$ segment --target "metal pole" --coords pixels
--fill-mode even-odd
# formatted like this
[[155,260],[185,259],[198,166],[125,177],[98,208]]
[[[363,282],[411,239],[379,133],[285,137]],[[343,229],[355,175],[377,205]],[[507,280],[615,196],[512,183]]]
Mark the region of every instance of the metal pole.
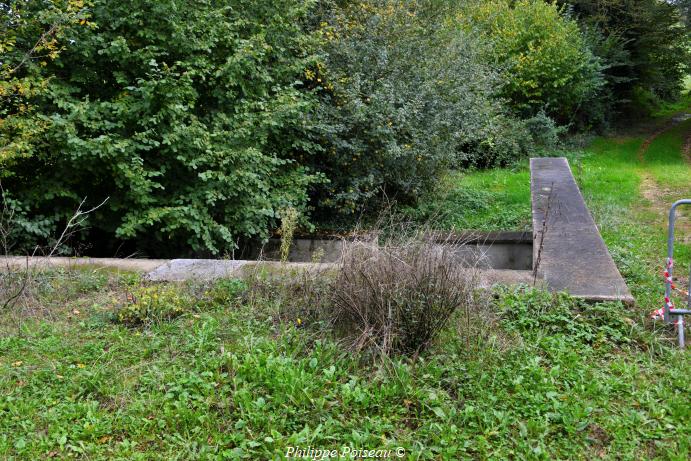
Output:
[[685,348],[685,335],[684,328],[685,328],[683,315],[679,315],[677,316],[678,320],[677,326],[678,334],[678,343],[680,348],[683,349]]
[[673,259],[674,237],[676,210],[677,203],[674,203],[671,208],[669,214],[668,228],[667,245],[667,252],[666,271],[668,276],[665,280],[665,301],[663,318],[666,323],[670,321],[669,306],[668,300],[672,300],[672,292],[670,279],[672,278],[673,272]]
[[[691,199],[683,199],[675,202],[672,206],[669,213],[668,244],[668,267],[667,269],[669,278],[666,282],[665,297],[671,301],[672,295],[673,258],[674,232],[676,213],[676,208],[680,205],[684,204],[691,205]],[[684,344],[685,340],[684,335],[684,324],[683,315],[676,315],[676,322],[677,326],[679,347],[684,348]],[[670,319],[669,305],[666,300],[664,310],[664,321],[669,323]],[[691,296],[689,296],[688,304],[691,309]],[[691,272],[690,274],[690,285],[691,283]],[[691,285],[688,290],[691,291]]]

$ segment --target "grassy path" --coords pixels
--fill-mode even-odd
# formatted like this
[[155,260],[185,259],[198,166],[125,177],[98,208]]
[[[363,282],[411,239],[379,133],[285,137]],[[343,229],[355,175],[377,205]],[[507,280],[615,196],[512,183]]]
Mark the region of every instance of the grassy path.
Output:
[[[656,221],[666,222],[670,204],[679,199],[691,197],[691,165],[688,161],[689,140],[691,139],[691,120],[686,120],[674,128],[670,128],[664,135],[656,149],[648,150],[642,157],[640,174],[642,178],[641,194],[650,204],[650,209],[657,217]],[[678,210],[678,217],[677,226],[681,243],[691,243],[691,222],[689,218],[691,211],[683,207]],[[677,148],[679,143],[678,155],[673,155]]]
[[[579,181],[604,238],[638,301],[640,316],[659,306],[663,289],[660,275],[665,258],[668,212],[672,203],[681,198],[691,197],[691,167],[683,158],[683,144],[691,129],[691,120],[686,120],[657,135],[643,151],[641,147],[646,141],[639,137],[597,140],[587,151]],[[681,210],[678,222],[675,255],[678,267],[687,268],[690,262],[691,223],[688,218],[691,210]],[[686,279],[681,284],[686,285]]]

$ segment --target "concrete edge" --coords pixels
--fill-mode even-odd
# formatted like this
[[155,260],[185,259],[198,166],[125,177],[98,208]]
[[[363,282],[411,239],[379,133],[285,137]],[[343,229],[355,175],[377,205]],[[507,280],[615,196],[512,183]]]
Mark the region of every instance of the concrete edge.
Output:
[[635,305],[635,298],[630,294],[606,296],[598,295],[599,296],[589,295],[586,296],[582,295],[573,295],[569,294],[572,298],[581,299],[590,303],[616,302],[620,302],[625,305],[630,307]]
[[21,269],[27,267],[34,269],[40,269],[46,267],[56,268],[60,267],[65,268],[71,268],[83,266],[92,266],[107,269],[115,269],[125,271],[143,273],[152,271],[170,260],[158,259],[100,258],[82,257],[50,257],[36,256],[32,257],[10,256],[0,256],[0,267],[7,267],[15,269]]
[[[303,274],[307,272],[318,273],[339,271],[340,263],[284,263],[271,261],[193,259],[154,260],[105,258],[35,257],[31,258],[19,257],[0,257],[0,264],[17,269],[26,268],[27,261],[31,268],[39,270],[51,268],[72,268],[88,266],[107,269],[114,269],[144,274],[144,279],[153,282],[179,282],[189,280],[207,281],[228,278],[249,278],[259,274],[270,276]],[[497,285],[533,285],[533,272],[528,270],[486,269],[467,268],[467,270],[477,281],[478,288],[487,289]],[[545,288],[539,276],[537,287]]]
[[[560,161],[566,168],[573,181],[578,197],[583,204],[588,218],[588,226],[593,229],[605,250],[604,255],[611,263],[612,275],[619,279],[622,289],[616,290],[612,290],[612,294],[607,295],[601,294],[571,294],[568,289],[563,290],[572,297],[595,303],[600,302],[621,302],[627,306],[631,306],[635,305],[635,299],[632,295],[629,287],[614,260],[587,203],[571,168],[570,163],[566,157],[550,157],[549,159]],[[541,232],[536,221],[535,212],[535,203],[536,199],[534,195],[533,184],[534,178],[533,167],[536,162],[546,159],[545,157],[531,157],[529,161],[531,183],[530,187],[531,191],[531,209],[533,225],[533,239],[537,241]],[[534,243],[533,250],[533,264],[535,264],[539,249]],[[549,287],[549,275],[545,280]],[[543,253],[542,258],[546,257]]]

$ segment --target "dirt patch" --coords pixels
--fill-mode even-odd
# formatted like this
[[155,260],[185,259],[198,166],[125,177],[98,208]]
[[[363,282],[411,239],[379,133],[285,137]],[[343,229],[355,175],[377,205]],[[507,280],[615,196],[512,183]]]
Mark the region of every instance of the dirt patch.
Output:
[[[661,223],[665,226],[667,225],[669,209],[674,201],[673,197],[674,191],[668,188],[662,188],[647,171],[641,174],[641,184],[640,188],[642,196],[649,202],[648,210],[655,214],[656,221]],[[681,243],[691,243],[691,219],[688,208],[679,207],[677,210],[677,218],[675,227],[675,231]]]
[[594,423],[591,423],[588,428],[588,439],[592,447],[599,458],[606,458],[608,451],[607,449],[611,442],[611,438],[607,432],[600,426]]
[[683,157],[687,163],[691,165],[691,131],[689,131],[686,135],[684,143],[682,150]]
[[641,192],[644,198],[653,205],[657,205],[660,197],[660,190],[657,184],[648,173],[644,173],[641,177]]

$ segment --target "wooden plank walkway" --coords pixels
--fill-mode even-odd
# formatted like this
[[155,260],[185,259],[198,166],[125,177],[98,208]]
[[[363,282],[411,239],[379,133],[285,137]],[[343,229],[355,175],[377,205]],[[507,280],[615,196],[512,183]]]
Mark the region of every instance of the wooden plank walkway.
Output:
[[593,301],[621,301],[630,305],[635,301],[615,264],[586,205],[569,166],[568,161],[564,158],[534,158],[530,160],[531,176],[531,187],[534,242],[533,249],[533,265],[539,262],[538,269],[545,281],[548,288],[554,291],[567,291],[570,295]]

